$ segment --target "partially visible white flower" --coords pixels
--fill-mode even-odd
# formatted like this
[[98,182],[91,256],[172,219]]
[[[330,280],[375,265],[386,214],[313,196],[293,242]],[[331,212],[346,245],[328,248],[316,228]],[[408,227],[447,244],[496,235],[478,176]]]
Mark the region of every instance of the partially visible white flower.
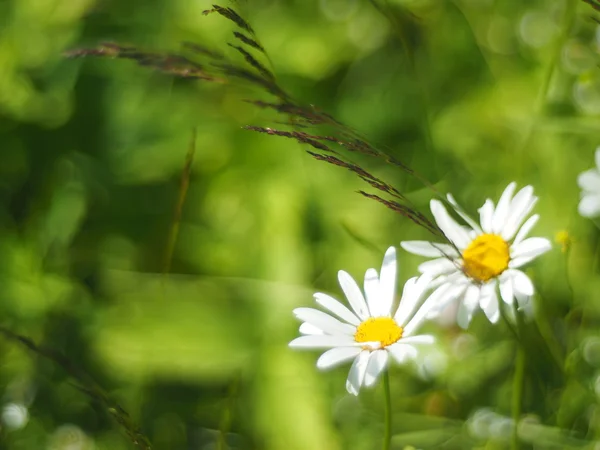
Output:
[[339,271],[338,275],[339,283],[352,309],[352,311],[331,296],[321,293],[314,294],[315,301],[335,316],[312,308],[298,308],[294,310],[294,315],[303,322],[300,327],[300,331],[303,335],[290,342],[290,348],[327,349],[317,361],[317,367],[324,370],[335,367],[350,360],[354,360],[347,379],[346,388],[349,393],[357,396],[361,387],[374,385],[381,373],[386,370],[391,356],[397,363],[403,363],[414,358],[417,354],[417,346],[421,344],[430,344],[434,342],[434,337],[430,335],[414,335],[417,329],[427,315],[428,307],[436,303],[434,299],[429,298],[422,307],[418,308],[424,293],[428,287],[430,280],[428,275],[409,279],[405,284],[400,304],[396,312],[392,314],[395,293],[397,265],[395,248],[390,246],[384,257],[379,277],[375,269],[368,269],[365,274],[364,287],[364,294],[351,276],[346,271]]
[[596,167],[592,169],[582,172],[578,177],[577,181],[579,186],[582,190],[581,195],[581,199],[578,208],[579,214],[587,218],[591,218],[600,216],[600,147],[597,147],[595,154]]
[[551,248],[550,240],[544,238],[527,236],[540,217],[536,214],[528,217],[537,201],[531,186],[526,186],[513,196],[516,186],[514,182],[507,185],[496,207],[491,199],[487,199],[480,209],[480,224],[467,215],[449,193],[447,197],[456,212],[469,226],[459,225],[449,214],[441,202],[437,200],[431,200],[431,210],[439,227],[452,245],[422,241],[405,241],[400,244],[405,250],[418,255],[436,258],[419,265],[420,272],[430,275],[438,289],[434,292],[439,297],[438,313],[452,300],[460,299],[456,322],[464,329],[468,326],[476,309],[480,307],[492,324],[499,320],[499,307],[498,292],[505,303],[512,305],[516,298],[520,307],[535,293],[533,284],[527,275],[519,269]]

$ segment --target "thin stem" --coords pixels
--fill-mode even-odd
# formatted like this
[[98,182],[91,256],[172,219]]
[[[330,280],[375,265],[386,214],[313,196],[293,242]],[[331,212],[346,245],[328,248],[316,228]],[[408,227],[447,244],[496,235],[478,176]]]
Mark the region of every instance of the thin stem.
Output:
[[525,368],[525,353],[521,345],[517,344],[517,351],[515,365],[515,371],[513,381],[512,404],[512,408],[513,430],[511,442],[511,450],[518,450],[519,446],[518,425],[521,413]]
[[[512,400],[512,408],[513,430],[511,441],[511,450],[518,450],[520,446],[518,432],[518,425],[521,414],[525,371],[525,352],[523,347],[517,336],[516,347],[515,370],[513,379]],[[517,324],[517,330],[521,329],[521,317],[516,304],[514,306],[515,317]]]
[[241,374],[238,374],[231,382],[228,389],[228,398],[224,409],[221,418],[217,443],[217,450],[227,450],[228,448],[226,437],[230,430],[233,419],[233,413],[234,405],[237,395],[241,378]]
[[382,448],[384,450],[389,450],[391,443],[391,421],[392,417],[391,404],[391,399],[389,379],[389,374],[387,369],[383,375],[383,379],[385,410],[385,421],[384,438]]
[[562,22],[560,27],[561,31],[560,35],[555,40],[550,59],[546,67],[538,93],[535,104],[532,118],[528,125],[518,148],[520,154],[525,150],[530,141],[534,130],[543,111],[554,73],[561,54],[561,51],[566,40],[567,39],[575,17],[575,12],[577,0],[567,0]]
[[167,275],[170,271],[173,255],[179,232],[183,208],[189,187],[191,172],[196,146],[196,128],[193,128],[186,158],[180,181],[180,185],[172,223],[169,232],[168,239],[163,266],[163,275]]
[[501,303],[499,308],[500,314],[503,319],[505,323],[505,324],[515,339],[516,342],[520,342],[519,340],[519,336],[517,331],[504,311],[503,305]]
[[[596,243],[595,249],[594,251],[592,265],[592,270],[591,268],[592,275],[596,274],[598,269],[598,265],[600,261],[600,237],[599,237]],[[595,220],[593,224],[596,224]],[[599,228],[600,230],[600,225]]]

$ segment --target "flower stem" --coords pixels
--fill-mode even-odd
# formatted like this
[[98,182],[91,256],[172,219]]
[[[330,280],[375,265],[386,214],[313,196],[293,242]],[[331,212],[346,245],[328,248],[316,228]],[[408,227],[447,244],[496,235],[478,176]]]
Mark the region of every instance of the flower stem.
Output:
[[[521,414],[524,381],[525,369],[525,352],[521,342],[517,340],[515,364],[515,369],[513,381],[512,400],[512,408],[513,430],[511,442],[511,450],[518,450],[520,446],[519,444],[518,425]],[[516,305],[515,306],[515,313],[518,331],[520,329],[522,324],[520,322],[521,317]]]
[[550,59],[545,69],[543,76],[534,106],[532,117],[526,129],[519,145],[517,146],[519,155],[525,151],[533,135],[534,131],[543,112],[546,102],[556,67],[559,61],[562,49],[568,37],[575,18],[575,11],[578,0],[567,0],[563,14],[563,20],[560,26],[560,33],[555,40]]
[[389,379],[389,374],[387,369],[383,375],[383,381],[385,409],[385,423],[384,436],[382,448],[384,450],[389,450],[391,443],[391,420],[392,416],[391,405],[391,399]]

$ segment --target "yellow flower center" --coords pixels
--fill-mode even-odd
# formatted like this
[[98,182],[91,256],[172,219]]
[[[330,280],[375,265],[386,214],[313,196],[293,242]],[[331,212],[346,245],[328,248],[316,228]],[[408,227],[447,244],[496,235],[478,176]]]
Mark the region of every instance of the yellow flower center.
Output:
[[483,234],[474,239],[463,252],[462,256],[463,260],[463,269],[466,274],[472,278],[481,282],[486,282],[499,275],[508,268],[510,259],[509,244],[503,240],[501,236],[494,234]]
[[566,252],[570,249],[572,242],[572,240],[570,235],[568,231],[564,230],[557,232],[555,236],[555,241],[559,244],[561,245],[561,250],[564,254]]
[[398,341],[402,337],[403,329],[397,324],[395,320],[389,317],[378,317],[367,319],[358,326],[354,336],[356,342],[380,342],[381,346],[384,347],[388,346]]

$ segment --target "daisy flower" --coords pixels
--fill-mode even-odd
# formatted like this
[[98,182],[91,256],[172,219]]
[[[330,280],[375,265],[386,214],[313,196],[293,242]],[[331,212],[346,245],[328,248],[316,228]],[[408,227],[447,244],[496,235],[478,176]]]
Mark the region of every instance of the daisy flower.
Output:
[[600,215],[600,147],[597,147],[595,154],[596,167],[592,169],[582,172],[578,177],[577,181],[579,186],[582,190],[581,195],[581,199],[578,208],[579,214],[587,218],[592,218]]
[[331,296],[321,293],[314,294],[315,301],[330,313],[311,308],[298,308],[293,311],[295,316],[303,322],[300,327],[301,336],[290,342],[290,348],[307,349],[327,349],[317,361],[317,367],[323,370],[330,369],[348,361],[353,360],[346,384],[347,392],[357,396],[361,387],[374,385],[381,373],[386,370],[391,356],[398,364],[414,358],[417,354],[416,345],[434,343],[433,335],[413,335],[427,314],[426,306],[435,303],[428,300],[420,309],[417,308],[431,280],[427,275],[412,278],[406,282],[398,309],[392,314],[395,293],[397,265],[395,247],[390,247],[385,254],[379,277],[376,269],[368,269],[365,275],[364,286],[364,294],[351,276],[346,271],[339,271],[338,278],[341,287],[350,305],[351,310]]
[[420,265],[419,271],[430,276],[436,286],[439,299],[437,313],[452,300],[461,299],[457,316],[457,323],[464,328],[468,326],[475,311],[479,307],[483,310],[490,322],[495,323],[499,318],[499,307],[498,292],[504,302],[512,305],[516,298],[518,305],[523,306],[534,293],[534,286],[528,276],[519,269],[551,248],[550,240],[544,238],[527,236],[540,217],[536,214],[528,217],[537,201],[531,186],[526,186],[513,196],[516,186],[513,181],[504,191],[496,205],[489,198],[479,210],[480,224],[467,215],[458,205],[451,195],[447,196],[449,203],[468,226],[459,225],[449,214],[441,202],[437,200],[431,200],[430,207],[437,224],[452,245],[422,241],[406,241],[401,243],[402,248],[414,254],[435,258]]

